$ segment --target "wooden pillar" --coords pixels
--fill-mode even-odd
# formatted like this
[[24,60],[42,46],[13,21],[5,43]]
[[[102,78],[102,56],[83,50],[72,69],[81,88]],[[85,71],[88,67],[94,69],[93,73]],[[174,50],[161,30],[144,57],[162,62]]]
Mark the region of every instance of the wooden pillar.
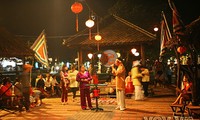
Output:
[[80,67],[80,66],[82,63],[82,49],[80,48],[78,52],[78,71]]
[[140,64],[145,65],[145,51],[144,53],[145,49],[143,44],[140,45],[141,51],[141,57],[142,63]]
[[198,104],[198,96],[197,92],[198,94],[197,89],[197,85],[198,75],[197,60],[198,58],[195,50],[192,50],[191,55],[192,55],[193,65],[194,65],[192,69],[193,69],[193,74],[192,78],[193,76],[192,85],[192,105],[193,105],[197,106]]
[[180,90],[181,88],[181,76],[180,72],[181,74],[180,67],[181,69],[180,56],[178,52],[177,53],[177,48],[175,45],[174,49],[176,56],[177,62],[177,66],[176,79],[177,77],[176,81],[176,85]]

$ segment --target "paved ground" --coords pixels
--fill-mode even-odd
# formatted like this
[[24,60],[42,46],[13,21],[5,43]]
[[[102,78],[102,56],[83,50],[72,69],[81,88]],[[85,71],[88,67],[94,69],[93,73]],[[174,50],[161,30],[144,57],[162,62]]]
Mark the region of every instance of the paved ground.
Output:
[[[55,120],[53,119],[60,120],[140,120],[149,118],[155,116],[159,116],[171,118],[172,116],[172,112],[170,107],[169,106],[176,98],[173,91],[167,88],[156,88],[155,90],[154,88],[155,94],[153,97],[146,98],[144,101],[136,101],[133,99],[126,99],[126,103],[127,109],[124,111],[115,110],[116,105],[115,100],[116,99],[104,98],[100,98],[99,101],[99,106],[104,109],[103,111],[99,111],[97,112],[89,110],[85,110],[83,111],[80,107],[80,103],[76,102],[72,102],[71,97],[70,95],[69,100],[69,104],[67,105],[61,105],[60,100],[60,98],[47,98],[43,100],[45,104],[39,107],[32,108],[30,113],[23,112],[21,113],[18,112],[12,113],[5,111],[1,110],[0,113],[0,119],[3,120],[27,120],[25,119],[33,120],[37,119],[44,120],[48,119],[49,120]],[[94,106],[95,108],[95,102],[93,102]]]

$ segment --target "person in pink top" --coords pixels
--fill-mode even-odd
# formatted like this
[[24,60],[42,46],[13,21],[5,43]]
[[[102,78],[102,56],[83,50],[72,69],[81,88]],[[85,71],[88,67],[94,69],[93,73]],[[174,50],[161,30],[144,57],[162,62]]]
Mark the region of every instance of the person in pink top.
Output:
[[89,84],[92,79],[92,76],[88,73],[90,72],[86,71],[84,65],[81,65],[80,68],[80,70],[78,74],[77,73],[76,81],[77,81],[81,84],[79,85],[80,89],[80,94],[81,104],[81,108],[84,110],[86,110],[87,107],[86,102],[86,97],[87,99],[89,109],[92,109],[92,106],[90,94],[90,86],[86,85]]

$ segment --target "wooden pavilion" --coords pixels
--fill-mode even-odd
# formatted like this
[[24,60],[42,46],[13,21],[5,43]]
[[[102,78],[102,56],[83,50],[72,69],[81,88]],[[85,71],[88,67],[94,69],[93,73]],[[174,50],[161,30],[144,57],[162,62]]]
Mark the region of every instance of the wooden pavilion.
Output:
[[101,41],[96,41],[94,37],[97,33],[97,29],[95,25],[93,29],[92,27],[92,35],[91,40],[89,40],[88,35],[88,29],[84,29],[83,31],[79,32],[73,36],[72,36],[67,39],[65,39],[64,43],[67,47],[72,48],[77,50],[79,54],[78,55],[80,65],[82,62],[83,55],[81,54],[88,53],[84,51],[89,51],[94,53],[100,51],[110,49],[117,51],[121,51],[120,52],[123,58],[125,58],[129,55],[130,51],[132,48],[136,48],[139,52],[141,57],[136,59],[142,59],[144,65],[145,57],[145,46],[147,45],[151,45],[156,42],[156,35],[153,34],[130,22],[126,20],[115,15],[109,15],[104,18],[100,20],[99,21],[99,32],[102,37]]

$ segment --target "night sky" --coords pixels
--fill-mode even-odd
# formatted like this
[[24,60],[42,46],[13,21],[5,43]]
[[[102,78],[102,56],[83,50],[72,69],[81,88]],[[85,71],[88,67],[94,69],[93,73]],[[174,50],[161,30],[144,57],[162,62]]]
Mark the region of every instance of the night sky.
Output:
[[[20,35],[23,39],[28,40],[34,41],[39,34],[40,34],[44,28],[47,36],[47,41],[49,57],[59,58],[63,60],[69,59],[69,56],[77,54],[69,50],[64,46],[62,44],[63,39],[75,34],[76,34],[75,27],[75,14],[71,10],[71,6],[74,2],[74,0],[0,0],[0,26],[5,28],[11,33],[16,35]],[[91,5],[93,1],[88,0],[87,3],[82,0],[83,7],[84,7],[83,11],[79,15],[79,30],[85,29],[85,22],[88,18],[89,14],[87,5]],[[112,5],[114,0],[108,0],[105,5],[101,5],[106,0],[97,0],[95,3],[101,6],[102,11],[98,14],[102,16],[106,13],[108,8]],[[94,5],[91,7],[95,7],[99,11],[100,8]]]
[[[61,60],[66,60],[74,56],[74,60],[76,54],[64,46],[62,44],[63,39],[75,34],[76,33],[75,28],[75,14],[71,12],[71,6],[75,0],[0,0],[0,26],[6,28],[10,33],[17,35],[21,35],[22,39],[34,41],[39,34],[45,29],[47,36],[47,41],[49,57],[57,58]],[[85,29],[85,22],[88,18],[88,9],[86,3],[90,6],[90,8],[100,16],[103,16],[107,14],[107,10],[118,0],[86,0],[86,2],[83,0],[78,0],[82,2],[84,9],[79,16],[79,30]],[[178,0],[178,7],[180,8],[180,12],[185,19],[184,23],[188,23],[195,19],[199,14],[199,10],[197,4],[193,2],[192,7],[190,1],[187,3],[188,0]],[[193,12],[196,11],[196,13]],[[186,1],[184,2],[181,1]]]

